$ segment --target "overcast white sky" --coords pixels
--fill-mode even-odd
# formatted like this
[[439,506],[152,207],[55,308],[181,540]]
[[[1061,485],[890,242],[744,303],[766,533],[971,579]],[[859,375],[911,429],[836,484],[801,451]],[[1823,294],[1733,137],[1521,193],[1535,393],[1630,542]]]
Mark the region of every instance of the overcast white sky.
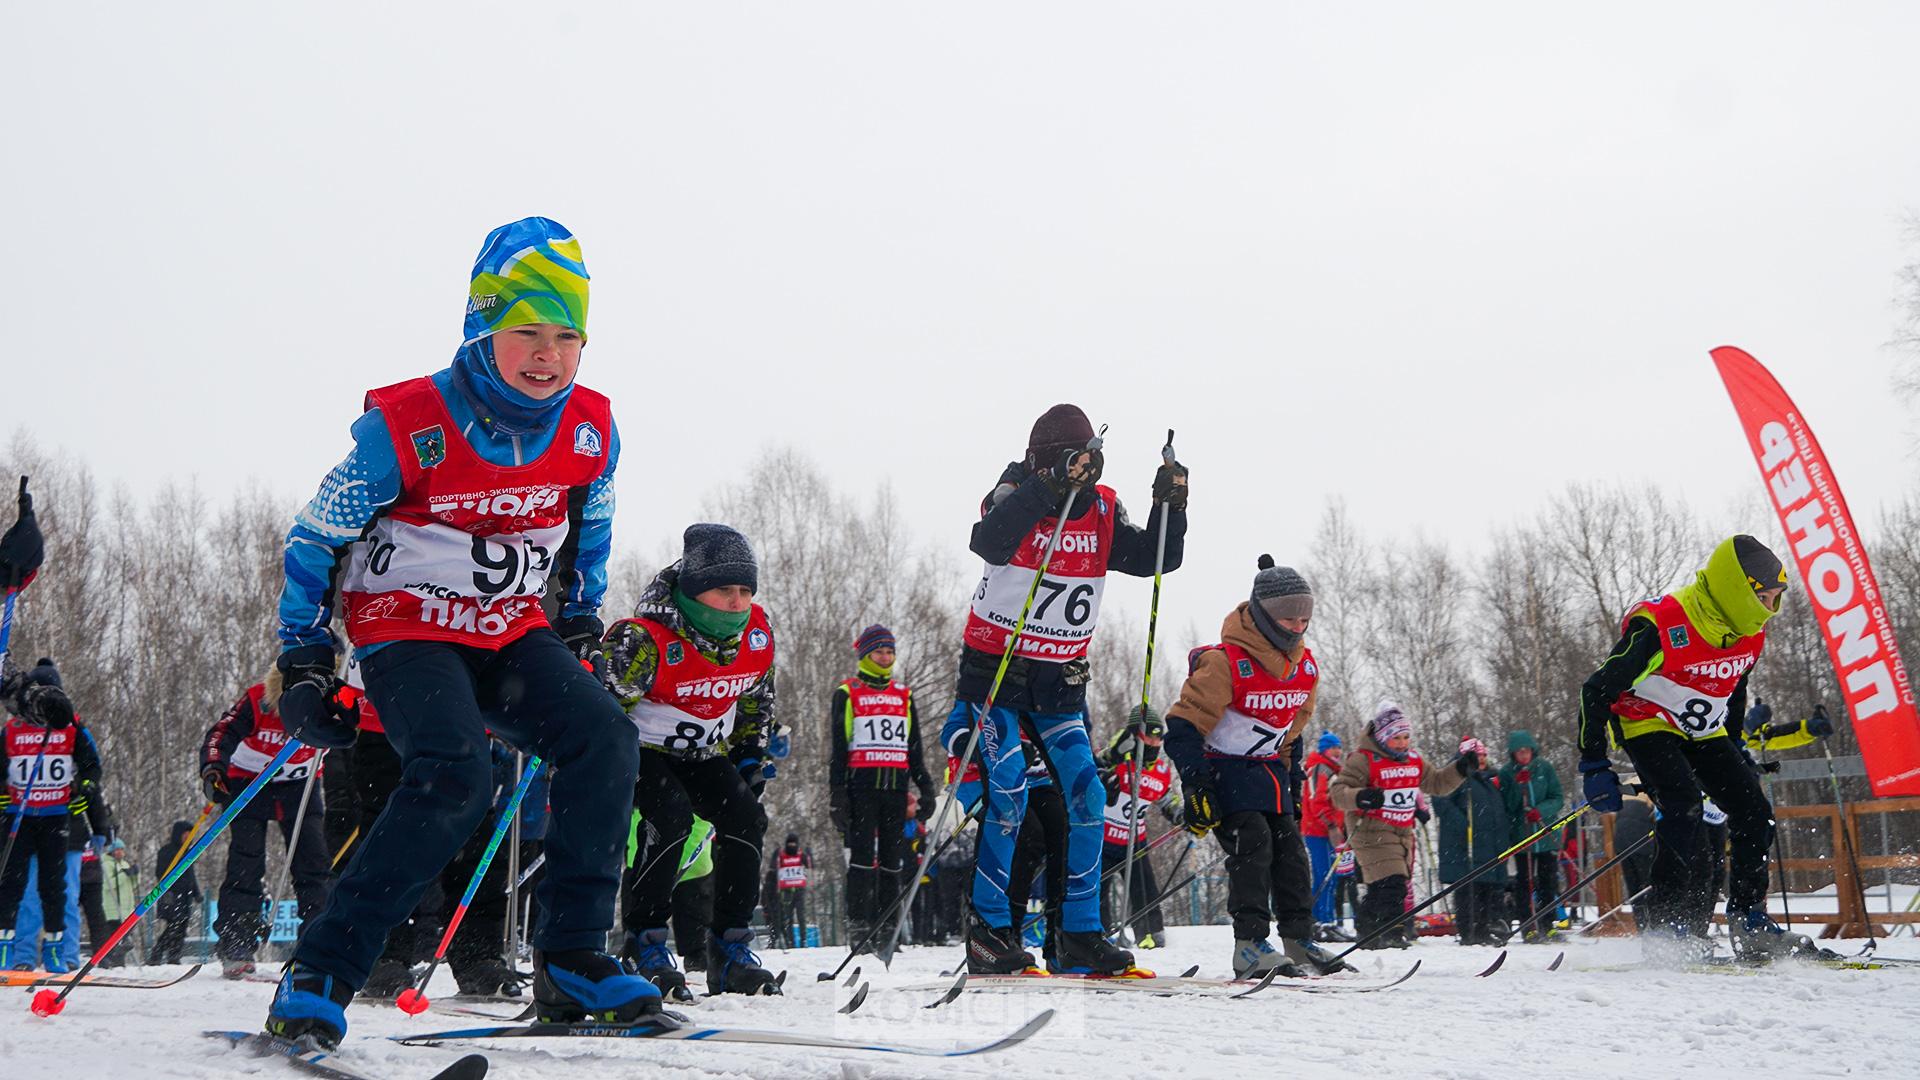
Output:
[[[1665,482],[1715,513],[1759,480],[1706,350],[1738,343],[1771,367],[1815,425],[1861,518],[1913,487],[1912,407],[1889,394],[1896,269],[1916,257],[1902,220],[1920,206],[1920,4],[1128,4],[920,4],[13,4],[0,76],[8,104],[0,200],[10,211],[0,282],[10,313],[4,364],[13,420],[137,490],[189,475],[220,496],[250,478],[303,498],[342,453],[364,389],[444,366],[458,340],[468,266],[488,228],[530,213],[556,217],[580,236],[594,284],[584,382],[612,395],[625,438],[618,545],[656,552],[765,444],[799,444],[850,489],[887,478],[923,537],[949,545],[960,565],[977,500],[1047,405],[1070,399],[1109,425],[1109,480],[1143,518],[1155,455],[1168,426],[1194,476],[1189,568],[1168,582],[1164,618],[1208,631],[1245,590],[1258,552],[1300,561],[1328,495],[1339,493],[1368,530],[1423,531],[1468,551],[1569,481]],[[1143,615],[1145,585],[1108,594]]]

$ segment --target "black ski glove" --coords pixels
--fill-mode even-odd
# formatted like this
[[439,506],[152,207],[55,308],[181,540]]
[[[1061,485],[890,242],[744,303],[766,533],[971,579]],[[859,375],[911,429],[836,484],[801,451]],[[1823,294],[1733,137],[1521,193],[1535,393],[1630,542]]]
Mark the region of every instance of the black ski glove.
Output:
[[44,558],[44,540],[38,525],[31,495],[27,492],[27,477],[23,476],[20,481],[17,521],[0,536],[0,591],[9,591],[25,585],[36,573]]
[[1460,753],[1451,763],[1451,767],[1463,778],[1470,777],[1479,766],[1479,756],[1474,753]]
[[224,807],[231,801],[231,794],[227,782],[227,777],[224,769],[214,765],[201,773],[201,785],[204,796],[208,802]]
[[1188,496],[1188,469],[1176,462],[1159,466],[1153,482],[1153,498],[1155,502],[1167,504],[1167,510],[1174,512],[1186,512]]
[[321,749],[343,749],[353,745],[357,732],[353,720],[337,703],[337,656],[330,645],[296,646],[281,653],[276,663],[283,676],[283,690],[277,707],[288,735],[306,745]]
[[1184,797],[1184,811],[1183,822],[1188,831],[1194,835],[1203,837],[1221,823],[1215,793],[1210,787],[1198,786],[1188,789]]
[[1042,476],[1055,493],[1063,496],[1073,487],[1087,488],[1097,483],[1102,473],[1104,465],[1104,456],[1101,450],[1070,449],[1062,452],[1059,460],[1042,472]]
[[604,682],[607,674],[607,663],[603,647],[604,625],[598,617],[590,614],[580,614],[560,618],[554,621],[552,627],[575,656],[587,664],[594,674]]
[[1384,792],[1380,788],[1370,786],[1360,789],[1355,796],[1355,804],[1358,809],[1365,810],[1375,810],[1383,807],[1385,800]]

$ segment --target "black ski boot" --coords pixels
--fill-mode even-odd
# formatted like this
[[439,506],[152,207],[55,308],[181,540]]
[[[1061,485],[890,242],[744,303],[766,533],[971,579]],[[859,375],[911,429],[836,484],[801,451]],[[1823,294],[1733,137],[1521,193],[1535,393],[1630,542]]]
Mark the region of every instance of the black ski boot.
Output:
[[514,969],[499,957],[483,957],[478,959],[464,960],[459,965],[451,965],[460,995],[471,997],[519,997],[534,978],[531,974]]
[[1017,943],[1016,931],[1011,928],[997,928],[986,925],[976,914],[970,926],[967,941],[967,971],[975,975],[1014,974],[1026,972],[1034,967],[1034,957]]
[[752,949],[754,934],[750,928],[735,928],[711,934],[708,947],[708,994],[735,993],[754,995],[778,995],[782,993],[774,975],[764,967]]
[[661,1012],[662,992],[649,980],[628,971],[617,959],[603,952],[586,949],[535,953],[534,1000],[540,1022],[572,1023],[589,1020],[605,1023],[629,1024]]
[[1056,955],[1048,971],[1054,974],[1080,974],[1102,976],[1120,976],[1134,969],[1132,954],[1108,941],[1099,931],[1072,932],[1063,930],[1057,934]]
[[382,958],[375,963],[366,983],[359,991],[361,995],[371,998],[394,999],[404,990],[412,985],[413,975],[411,965],[396,959]]
[[667,945],[668,931],[662,927],[648,930],[628,932],[622,954],[636,973],[652,982],[666,998],[684,1002],[693,1000],[693,995],[687,985],[685,976],[677,965],[673,954]]

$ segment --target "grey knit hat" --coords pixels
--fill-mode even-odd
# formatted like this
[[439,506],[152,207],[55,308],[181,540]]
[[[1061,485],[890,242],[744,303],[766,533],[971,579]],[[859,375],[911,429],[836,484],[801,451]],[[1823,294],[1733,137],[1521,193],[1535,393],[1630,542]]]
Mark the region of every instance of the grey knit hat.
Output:
[[747,538],[736,529],[722,524],[696,523],[688,527],[683,534],[683,553],[678,585],[687,596],[694,597],[710,589],[732,585],[743,585],[757,593],[757,558]]
[[1258,561],[1258,568],[1251,592],[1249,609],[1256,626],[1267,639],[1283,651],[1289,651],[1299,643],[1301,635],[1280,627],[1277,620],[1310,618],[1313,611],[1313,598],[1311,586],[1299,572],[1291,567],[1277,566],[1270,555],[1263,554]]

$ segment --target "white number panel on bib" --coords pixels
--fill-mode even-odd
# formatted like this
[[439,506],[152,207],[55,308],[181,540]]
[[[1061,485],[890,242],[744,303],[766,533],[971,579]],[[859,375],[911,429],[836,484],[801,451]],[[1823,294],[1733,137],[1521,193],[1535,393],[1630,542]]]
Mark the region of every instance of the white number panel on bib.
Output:
[[1384,803],[1380,810],[1390,813],[1413,813],[1417,808],[1419,792],[1418,787],[1405,787],[1383,789]]
[[1278,758],[1280,743],[1291,724],[1278,727],[1264,723],[1234,709],[1229,708],[1205,739],[1205,747],[1212,752],[1229,756],[1268,759]]
[[[50,753],[43,756],[38,755],[27,757],[15,756],[9,758],[9,786],[23,790],[31,784],[35,788],[34,797],[37,802],[43,792],[50,799],[57,800],[63,787],[69,783],[75,773],[71,755]],[[41,765],[36,776],[36,760]]]
[[631,707],[630,714],[643,744],[663,747],[668,750],[682,753],[713,748],[731,732],[738,709],[736,701],[719,719],[707,720],[666,704],[643,699]]
[[[1028,658],[1063,662],[1084,655],[1097,624],[1106,577],[1076,577],[1048,572],[1041,580],[1015,653]],[[975,591],[971,614],[999,631],[1010,634],[1016,626],[1034,579],[1032,569],[1008,565],[988,567]]]
[[804,887],[807,882],[805,865],[783,865],[778,868],[778,884],[783,887]]
[[856,766],[907,765],[907,753],[909,725],[907,716],[872,714],[853,718],[853,734],[848,745],[850,763]]
[[503,597],[543,595],[555,553],[565,541],[569,530],[567,524],[530,529],[523,533],[476,536],[442,524],[415,525],[388,517],[377,522],[367,537],[354,545],[344,588],[347,592],[374,594],[404,590],[428,597],[477,599],[484,606]]
[[1126,844],[1130,825],[1137,837],[1141,825],[1145,822],[1150,804],[1145,799],[1135,801],[1128,792],[1122,791],[1113,803],[1104,809],[1105,842]]
[[1659,706],[1684,733],[1694,739],[1710,737],[1725,727],[1729,711],[1729,699],[1708,696],[1698,689],[1683,686],[1655,673],[1632,688],[1632,694]]

